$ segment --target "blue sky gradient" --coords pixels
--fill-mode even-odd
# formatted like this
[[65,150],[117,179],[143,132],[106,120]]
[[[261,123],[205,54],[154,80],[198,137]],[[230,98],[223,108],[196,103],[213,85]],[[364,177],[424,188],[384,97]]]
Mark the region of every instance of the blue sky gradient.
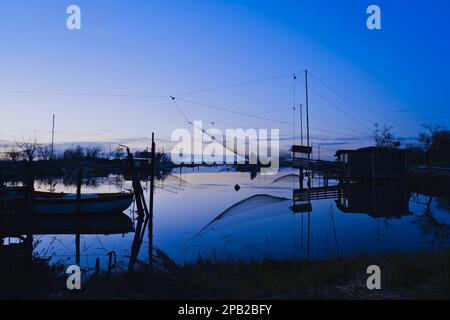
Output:
[[[125,143],[138,148],[147,145],[152,131],[156,132],[160,145],[170,146],[168,139],[175,128],[190,128],[182,115],[168,96],[197,90],[281,75],[286,77],[224,89],[179,96],[204,105],[177,100],[188,119],[214,123],[219,128],[279,128],[285,140],[292,138],[293,72],[297,73],[296,90],[296,103],[304,103],[303,70],[310,69],[310,105],[313,142],[322,143],[324,154],[348,145],[359,146],[370,144],[369,137],[374,123],[390,123],[397,135],[405,138],[417,137],[423,123],[436,123],[450,127],[449,97],[450,49],[450,27],[447,22],[450,6],[449,1],[370,1],[348,0],[337,1],[163,0],[72,0],[19,0],[0,3],[0,71],[0,143],[5,145],[16,139],[36,134],[42,142],[49,142],[52,113],[57,115],[57,143]],[[80,5],[82,12],[82,31],[66,30],[66,7],[71,4]],[[371,31],[366,28],[366,8],[371,4],[380,5],[382,12],[382,31]],[[233,111],[260,115],[260,118],[243,117],[231,112],[220,111],[203,105],[226,108]],[[342,92],[350,100],[335,92]]]

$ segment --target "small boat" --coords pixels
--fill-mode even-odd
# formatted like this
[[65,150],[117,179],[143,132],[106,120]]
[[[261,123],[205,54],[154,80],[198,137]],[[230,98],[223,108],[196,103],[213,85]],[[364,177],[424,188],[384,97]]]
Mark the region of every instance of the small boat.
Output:
[[105,193],[83,194],[81,195],[81,199],[78,200],[76,194],[53,193],[45,192],[34,192],[33,209],[33,214],[42,215],[63,215],[86,214],[93,214],[117,212],[121,213],[130,207],[134,198],[134,193]]

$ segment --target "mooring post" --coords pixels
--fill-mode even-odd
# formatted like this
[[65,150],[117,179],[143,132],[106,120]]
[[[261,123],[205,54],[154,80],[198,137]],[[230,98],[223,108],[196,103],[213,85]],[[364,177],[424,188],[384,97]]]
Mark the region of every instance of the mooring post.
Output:
[[76,195],[77,203],[77,230],[75,242],[76,242],[76,263],[79,267],[80,265],[80,255],[81,257],[80,244],[81,236],[79,231],[81,222],[81,196],[82,176],[82,169],[80,168],[78,172],[77,179],[77,191]]
[[0,167],[0,187],[3,187],[4,185],[4,172],[2,167]]
[[[108,258],[109,256],[108,263],[108,276],[110,276],[113,268],[115,269],[117,264],[117,256],[115,252],[113,251],[112,251],[108,253]],[[113,259],[114,257],[114,261]]]
[[128,147],[126,147],[128,157],[128,165],[132,175],[132,182],[135,198],[138,211],[138,216],[142,217],[149,214],[148,213],[147,205],[143,197],[143,192],[140,180],[135,167],[134,163],[134,159],[133,155]]
[[76,265],[80,266],[80,260],[81,254],[80,245],[81,239],[79,231],[76,235],[76,240],[75,238],[76,244]]
[[77,213],[80,214],[81,212],[81,195],[82,177],[82,169],[80,168],[77,175],[77,190],[76,194],[77,204]]
[[98,258],[96,259],[95,270],[95,275],[98,277],[100,274],[100,259]]
[[27,178],[26,176],[27,184],[27,205],[29,211],[30,209],[30,213],[32,213],[34,197],[34,182],[33,165],[33,161],[31,158],[27,163]]

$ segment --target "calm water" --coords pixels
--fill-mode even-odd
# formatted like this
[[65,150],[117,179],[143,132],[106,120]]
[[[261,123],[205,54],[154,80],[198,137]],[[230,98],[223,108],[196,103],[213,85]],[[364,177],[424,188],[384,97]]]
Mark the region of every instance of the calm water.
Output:
[[[312,202],[312,213],[292,213],[292,203],[293,183],[292,171],[285,171],[276,176],[250,178],[250,173],[185,171],[168,176],[164,181],[158,181],[155,197],[154,243],[174,260],[181,263],[196,260],[199,256],[218,259],[255,259],[322,258],[363,253],[376,254],[388,251],[421,251],[438,249],[450,245],[450,202],[448,198],[411,193],[399,187],[373,188],[353,186],[342,193],[339,201],[337,197]],[[130,224],[137,226],[132,207],[114,221],[96,220],[89,222],[91,231],[99,234],[81,236],[81,266],[91,270],[99,257],[102,267],[106,268],[109,252],[115,251],[120,268],[127,268],[135,233],[130,231]],[[36,235],[34,239],[36,243],[35,252],[41,256],[52,257],[52,261],[75,264],[75,235]],[[131,189],[131,182],[115,175],[108,178],[95,179],[83,188],[83,192],[115,192]],[[139,260],[148,261],[148,238],[145,234],[139,254]],[[58,180],[56,191],[75,192],[75,187]],[[38,181],[35,186],[40,190],[48,190],[49,185]],[[237,183],[241,188],[237,193],[234,188]]]

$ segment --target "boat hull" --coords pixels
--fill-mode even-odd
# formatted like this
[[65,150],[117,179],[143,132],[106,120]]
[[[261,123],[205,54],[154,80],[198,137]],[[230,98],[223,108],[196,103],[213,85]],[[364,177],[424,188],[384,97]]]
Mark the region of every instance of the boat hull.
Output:
[[34,198],[33,214],[42,215],[56,215],[95,214],[99,214],[119,212],[121,213],[131,206],[133,199],[133,194],[121,194],[116,196],[93,198],[82,198],[81,200],[73,199]]

